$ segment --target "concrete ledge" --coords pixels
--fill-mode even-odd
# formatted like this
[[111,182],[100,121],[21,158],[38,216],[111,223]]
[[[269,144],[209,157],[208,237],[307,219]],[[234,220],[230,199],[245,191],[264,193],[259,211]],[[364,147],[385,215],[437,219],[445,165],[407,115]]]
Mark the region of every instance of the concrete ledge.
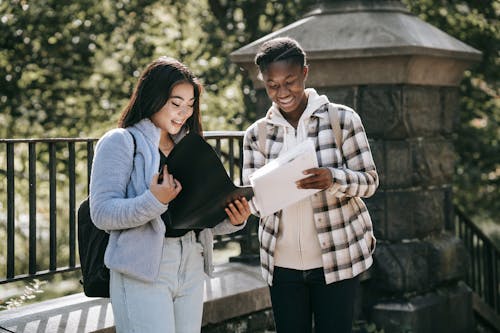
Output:
[[[108,299],[94,298],[88,298],[83,293],[79,293],[10,310],[0,311],[0,326],[17,333],[57,333],[61,332],[82,333],[92,332],[107,333],[114,332],[114,323],[112,309]],[[216,266],[215,277],[207,278],[205,282],[204,309],[202,325],[215,324],[237,317],[270,308],[271,306],[267,285],[261,277],[260,266],[256,266],[237,263],[229,263]]]
[[72,295],[58,298],[33,304],[10,310],[0,312],[0,326],[17,333],[45,333],[68,332],[91,332],[99,329],[113,326],[113,316],[111,306],[108,299],[94,298],[88,298],[82,293]]

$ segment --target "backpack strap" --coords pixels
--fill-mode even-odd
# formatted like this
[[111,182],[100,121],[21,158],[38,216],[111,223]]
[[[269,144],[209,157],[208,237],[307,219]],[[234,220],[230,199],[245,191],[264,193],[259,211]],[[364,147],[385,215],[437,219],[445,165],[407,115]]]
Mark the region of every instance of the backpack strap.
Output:
[[331,124],[331,127],[334,133],[335,137],[335,141],[338,148],[341,152],[341,155],[343,155],[342,150],[342,134],[340,124],[339,115],[336,105],[335,107],[332,103],[328,103],[328,111]]
[[135,137],[132,133],[132,132],[127,130],[128,133],[132,136],[134,148],[133,155],[134,159],[135,158],[137,146]]
[[266,131],[266,123],[265,121],[261,121],[257,123],[258,131],[257,135],[259,148],[261,152],[261,153],[265,155],[265,147],[267,134]]

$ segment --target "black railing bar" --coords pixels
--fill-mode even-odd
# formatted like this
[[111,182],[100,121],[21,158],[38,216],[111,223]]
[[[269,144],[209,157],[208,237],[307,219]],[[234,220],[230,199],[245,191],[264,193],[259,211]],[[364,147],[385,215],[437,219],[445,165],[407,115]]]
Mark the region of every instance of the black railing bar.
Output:
[[483,285],[484,293],[484,299],[486,300],[487,304],[492,304],[491,293],[491,285],[492,281],[491,279],[492,273],[491,275],[490,269],[491,265],[489,265],[490,262],[489,249],[488,245],[483,243],[482,246],[481,250],[483,259],[482,264],[483,281],[484,287]]
[[482,298],[485,299],[484,282],[484,276],[482,268],[482,263],[484,259],[481,254],[481,241],[477,234],[474,234],[476,242],[476,245],[474,249],[477,260],[477,273],[478,291],[481,296],[482,294]]
[[14,143],[7,143],[6,149],[7,157],[7,277],[12,278],[15,273],[15,204],[15,194],[14,171]]
[[482,284],[481,263],[481,259],[480,252],[479,239],[477,235],[472,233],[473,237],[474,246],[473,248],[473,252],[476,259],[476,264],[475,269],[477,289],[478,292],[482,297],[484,300],[484,296],[482,288]]
[[36,169],[36,143],[30,141],[29,146],[29,204],[29,273],[33,275],[36,271],[37,264],[36,231],[36,200],[37,196]]
[[500,253],[500,248],[490,240],[488,236],[478,227],[466,216],[459,209],[455,209],[455,214],[468,225],[468,227],[472,229],[476,235],[477,233],[481,239],[482,238],[486,243],[487,243],[494,248],[496,252]]
[[490,254],[491,258],[490,265],[491,273],[490,277],[491,281],[490,287],[491,303],[490,303],[493,308],[498,311],[498,300],[499,294],[498,285],[500,282],[498,278],[497,263],[497,257],[495,253],[490,249]]
[[499,271],[499,266],[500,256],[493,252],[493,263],[492,261],[493,269],[493,281],[494,281],[498,282],[493,284],[494,301],[493,305],[496,311],[500,313],[500,300],[499,279],[500,278]]
[[[239,154],[238,161],[242,161],[243,159],[243,140],[240,138],[238,141],[238,146]],[[239,184],[240,186],[243,185],[243,170],[242,163],[239,163],[240,166],[239,171]]]
[[216,151],[220,158],[221,156],[221,141],[222,139],[220,138],[218,139],[216,139],[215,148]]
[[229,140],[229,170],[230,178],[233,179],[234,179],[234,167],[235,169],[234,161],[234,140],[235,139],[231,138]]
[[90,184],[91,170],[93,158],[94,150],[93,142],[88,142],[87,145],[87,193],[90,193],[90,189],[89,186]]
[[28,274],[16,275],[15,277],[3,280],[0,280],[0,285],[3,284],[31,279],[33,279],[41,277],[49,276],[61,273],[70,272],[76,271],[80,269],[80,266],[70,267],[65,266],[67,267],[60,267],[54,270],[48,270],[40,271],[33,275]]
[[467,248],[468,248],[471,260],[470,271],[471,272],[470,281],[471,285],[473,286],[475,290],[477,289],[475,276],[475,272],[476,258],[474,255],[474,247],[471,229],[467,226],[466,226],[465,230],[466,244],[468,244]]
[[466,270],[467,270],[467,283],[471,286],[473,286],[473,279],[472,272],[473,262],[472,253],[470,250],[470,244],[468,244],[468,229],[467,229],[465,224],[460,221],[460,224],[463,234],[461,238],[462,239],[464,244],[465,244],[466,250],[470,255],[469,257],[470,259],[470,263]]
[[76,263],[76,227],[75,212],[76,190],[76,171],[75,158],[76,160],[75,146],[74,142],[68,142],[69,161],[68,166],[69,191],[68,195],[69,203],[68,219],[69,227],[69,266],[74,267]]
[[491,259],[490,264],[491,274],[490,276],[491,280],[490,290],[491,296],[491,306],[496,310],[498,310],[498,285],[500,282],[498,279],[497,265],[496,264],[497,258],[495,252],[490,249],[490,253]]
[[494,258],[493,262],[494,270],[493,268],[494,274],[494,276],[493,281],[497,281],[497,283],[494,283],[493,289],[494,295],[494,307],[496,311],[500,313],[500,285],[499,281],[500,277],[499,271],[500,267],[499,262],[500,264],[500,257],[496,254],[494,254]]
[[56,202],[57,198],[56,193],[57,189],[56,184],[56,167],[57,163],[56,158],[56,147],[55,142],[50,142],[49,145],[49,244],[50,242],[49,249],[50,254],[49,263],[49,270],[57,270],[57,208]]

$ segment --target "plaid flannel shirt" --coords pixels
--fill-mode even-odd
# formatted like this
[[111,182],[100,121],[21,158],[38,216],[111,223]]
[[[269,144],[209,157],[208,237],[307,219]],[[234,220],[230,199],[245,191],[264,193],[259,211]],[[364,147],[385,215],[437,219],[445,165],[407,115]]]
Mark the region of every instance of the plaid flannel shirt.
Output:
[[[378,176],[361,119],[355,111],[343,105],[337,105],[342,136],[342,152],[337,148],[328,113],[328,104],[325,104],[312,113],[307,130],[309,138],[313,138],[315,142],[318,162],[320,167],[328,167],[332,172],[333,184],[330,188],[319,192],[310,197],[313,209],[313,217],[322,253],[322,259],[326,284],[356,276],[369,268],[373,262],[372,256],[376,242],[373,232],[372,222],[366,206],[361,198],[373,195],[378,186]],[[243,182],[249,184],[249,177],[255,171],[278,156],[283,146],[285,128],[272,122],[277,110],[272,106],[266,116],[249,127],[245,133],[243,151],[244,162],[243,169]],[[281,211],[274,214],[260,218],[258,236],[260,244],[260,256],[263,278],[272,286],[274,263],[274,252],[281,219]],[[259,147],[257,122],[265,122],[267,135],[264,153]]]

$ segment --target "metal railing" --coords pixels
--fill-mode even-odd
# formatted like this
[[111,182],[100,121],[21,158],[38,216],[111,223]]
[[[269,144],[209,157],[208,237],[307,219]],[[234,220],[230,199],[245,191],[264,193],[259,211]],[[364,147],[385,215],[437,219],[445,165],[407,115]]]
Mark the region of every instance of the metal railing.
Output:
[[478,296],[485,303],[497,314],[500,315],[500,250],[475,224],[455,206],[455,216],[454,223],[455,233],[463,242],[470,256],[470,263],[466,274],[465,281]]
[[[76,213],[77,206],[87,195],[94,148],[97,139],[53,138],[49,139],[0,139],[0,284],[29,279],[80,269],[77,251],[77,240]],[[242,143],[243,131],[204,132],[205,137],[219,155],[230,177],[237,184],[241,184]],[[256,233],[255,223],[249,223],[246,228],[235,234],[216,237],[215,242],[221,244],[231,241],[239,241],[242,248],[242,255],[248,255],[246,245]]]

